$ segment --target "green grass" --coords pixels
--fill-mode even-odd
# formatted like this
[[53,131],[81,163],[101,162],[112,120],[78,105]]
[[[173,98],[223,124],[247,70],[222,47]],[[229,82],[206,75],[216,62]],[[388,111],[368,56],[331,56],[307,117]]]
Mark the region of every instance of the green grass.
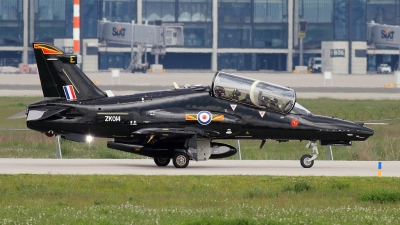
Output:
[[[298,102],[315,114],[319,114],[353,120],[371,120],[393,118],[400,118],[400,105],[398,100],[347,100],[327,99],[323,98],[321,99],[298,99]],[[375,134],[365,142],[353,142],[353,146],[349,147],[333,147],[334,160],[400,160],[400,139],[400,125],[399,120],[390,120],[391,125],[370,125],[375,130]],[[12,131],[4,130],[0,132],[0,157],[7,158],[23,157],[28,158],[55,158],[55,139],[33,131]],[[303,154],[311,152],[305,148],[306,142],[291,141],[282,143],[274,141],[267,141],[263,149],[259,149],[260,141],[241,141],[242,159],[259,159],[278,160],[283,159],[298,160]],[[78,143],[62,140],[62,151],[64,158],[143,158],[143,157],[106,148],[107,139],[96,139],[90,144]],[[41,99],[38,97],[0,97],[0,128],[4,129],[17,128],[26,128],[24,119],[7,120],[6,118],[25,109],[25,105]],[[326,159],[324,147],[319,147],[320,153],[319,159]],[[232,140],[223,141],[236,147],[236,141]],[[237,159],[236,155],[227,159]]]
[[307,177],[241,176],[102,176],[92,175],[88,176],[38,175],[0,175],[0,188],[2,195],[0,199],[0,221],[5,224],[110,224],[255,224],[400,224],[400,217],[399,178],[386,178],[370,177],[366,178],[344,177]]
[[25,120],[23,119],[5,119],[13,115],[26,109],[26,105],[42,99],[42,97],[0,97],[0,128],[4,129],[15,128],[19,129],[24,128],[26,128]]

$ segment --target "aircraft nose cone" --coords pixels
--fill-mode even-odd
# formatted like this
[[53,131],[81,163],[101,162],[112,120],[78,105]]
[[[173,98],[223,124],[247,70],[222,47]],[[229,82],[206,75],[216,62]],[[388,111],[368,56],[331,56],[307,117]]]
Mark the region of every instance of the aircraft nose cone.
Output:
[[374,130],[364,126],[362,132],[364,135],[372,136],[374,134]]

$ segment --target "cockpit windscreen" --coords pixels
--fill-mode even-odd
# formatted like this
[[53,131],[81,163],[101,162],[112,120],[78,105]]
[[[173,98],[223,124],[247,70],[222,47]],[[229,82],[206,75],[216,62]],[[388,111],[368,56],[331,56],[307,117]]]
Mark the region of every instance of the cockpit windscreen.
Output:
[[218,98],[222,98],[240,103],[247,104],[258,108],[285,113],[289,113],[294,107],[296,100],[296,95],[293,89],[253,79],[220,72],[215,75],[212,87],[214,96]]
[[293,114],[304,115],[308,115],[312,114],[309,110],[304,107],[297,102],[296,102],[294,107],[290,113]]

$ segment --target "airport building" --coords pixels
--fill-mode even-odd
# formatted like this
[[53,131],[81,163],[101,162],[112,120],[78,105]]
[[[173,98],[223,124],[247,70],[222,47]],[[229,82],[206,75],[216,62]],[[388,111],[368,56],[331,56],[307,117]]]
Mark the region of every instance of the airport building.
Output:
[[[129,62],[131,51],[130,46],[98,43],[97,28],[97,21],[105,19],[109,21],[129,22],[134,21],[139,24],[153,24],[157,19],[167,23],[183,23],[184,46],[166,48],[166,56],[159,59],[159,63],[163,64],[165,69],[247,70],[252,71],[264,70],[281,71],[292,71],[299,63],[299,21],[307,21],[307,29],[303,44],[303,65],[307,65],[310,57],[332,58],[322,63],[322,69],[332,67],[334,62],[341,63],[344,74],[364,73],[368,71],[376,71],[376,67],[381,63],[388,63],[394,68],[398,66],[399,50],[395,48],[383,47],[367,47],[366,40],[367,22],[372,21],[383,24],[400,25],[400,0],[80,0],[80,29],[81,50],[83,61],[83,71],[107,70],[111,68],[124,68]],[[0,0],[0,66],[35,63],[31,46],[31,42],[67,43],[59,47],[68,53],[72,49],[73,27],[73,0]],[[149,52],[148,59],[150,64],[154,63],[154,57]],[[90,54],[91,60],[84,60]],[[342,54],[333,55],[335,51]]]

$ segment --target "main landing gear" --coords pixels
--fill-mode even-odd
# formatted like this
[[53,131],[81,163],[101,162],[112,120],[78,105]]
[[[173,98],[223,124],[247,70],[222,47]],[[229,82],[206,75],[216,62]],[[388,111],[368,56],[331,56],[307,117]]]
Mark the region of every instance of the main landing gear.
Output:
[[314,161],[318,156],[318,150],[316,141],[310,141],[306,146],[306,148],[312,148],[312,156],[308,154],[303,155],[300,160],[302,167],[306,168],[310,168],[314,165]]
[[173,163],[176,168],[186,168],[188,166],[189,162],[189,157],[186,153],[182,152],[179,152],[175,154],[173,158]]
[[168,158],[154,158],[154,161],[157,166],[164,166],[164,167],[168,165],[170,163],[170,159]]
[[[176,152],[172,159],[174,166],[177,168],[185,168],[188,166],[190,158],[189,157],[185,152]],[[154,158],[154,161],[157,166],[163,166],[163,167],[167,166],[170,162],[171,159],[169,158]]]

